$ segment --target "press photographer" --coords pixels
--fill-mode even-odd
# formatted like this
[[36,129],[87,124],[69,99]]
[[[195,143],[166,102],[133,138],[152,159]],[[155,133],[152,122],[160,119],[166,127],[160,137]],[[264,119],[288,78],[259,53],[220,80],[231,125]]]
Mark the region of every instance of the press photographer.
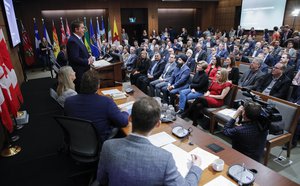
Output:
[[[260,119],[262,109],[261,105],[252,101],[244,102],[244,106],[241,105],[237,110],[233,117],[229,122],[225,124],[223,132],[226,136],[232,137],[232,148],[233,148],[257,161],[260,161],[262,157],[266,141],[266,138],[268,134],[268,130],[262,130],[261,125],[262,125]],[[237,118],[241,116],[241,120],[240,124],[236,124]]]

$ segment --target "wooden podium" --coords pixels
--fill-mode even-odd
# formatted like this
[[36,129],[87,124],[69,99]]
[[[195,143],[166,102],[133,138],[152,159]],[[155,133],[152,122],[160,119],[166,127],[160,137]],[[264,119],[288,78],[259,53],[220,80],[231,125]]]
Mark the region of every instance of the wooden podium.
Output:
[[94,69],[99,72],[100,78],[100,84],[101,88],[110,87],[116,86],[116,82],[122,82],[122,70],[121,68],[123,64],[123,62],[114,62],[116,63],[111,63],[110,65],[98,68],[91,67]]

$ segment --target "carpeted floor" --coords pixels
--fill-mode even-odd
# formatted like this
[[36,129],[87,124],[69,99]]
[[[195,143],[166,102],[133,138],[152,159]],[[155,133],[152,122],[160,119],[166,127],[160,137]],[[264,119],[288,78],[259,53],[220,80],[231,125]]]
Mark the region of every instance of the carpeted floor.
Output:
[[22,85],[21,87],[24,99],[23,110],[27,110],[30,116],[29,123],[24,126],[23,129],[16,131],[12,134],[21,136],[18,141],[12,144],[22,146],[22,151],[15,156],[6,158],[0,157],[0,186],[17,186],[22,185],[27,186],[45,186],[88,185],[89,175],[86,175],[69,178],[69,176],[79,171],[87,168],[82,165],[78,165],[66,154],[57,152],[62,143],[63,137],[62,132],[54,120],[52,116],[61,114],[62,110],[54,100],[49,95],[49,88],[55,84],[55,79],[47,78],[43,78],[41,79],[30,80]]

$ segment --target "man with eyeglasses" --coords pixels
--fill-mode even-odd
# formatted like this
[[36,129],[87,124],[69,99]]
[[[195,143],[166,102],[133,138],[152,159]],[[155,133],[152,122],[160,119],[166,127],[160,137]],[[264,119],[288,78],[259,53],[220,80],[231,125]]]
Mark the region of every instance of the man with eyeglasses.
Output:
[[245,88],[252,89],[255,83],[260,77],[264,75],[264,74],[260,69],[262,63],[262,59],[255,57],[250,65],[250,69],[245,72],[239,80],[238,85]]
[[277,63],[273,68],[271,72],[263,76],[256,82],[254,87],[253,89],[266,95],[268,95],[283,99],[286,99],[289,87],[291,83],[291,80],[284,73],[286,66],[281,63]]
[[74,82],[76,91],[79,92],[80,90],[80,83],[83,73],[90,69],[90,64],[94,63],[93,62],[93,57],[89,54],[87,49],[82,39],[84,35],[85,29],[85,27],[82,21],[76,20],[71,23],[71,28],[72,34],[69,39],[67,45],[67,51],[69,63],[70,65],[73,69],[76,74],[76,78]]

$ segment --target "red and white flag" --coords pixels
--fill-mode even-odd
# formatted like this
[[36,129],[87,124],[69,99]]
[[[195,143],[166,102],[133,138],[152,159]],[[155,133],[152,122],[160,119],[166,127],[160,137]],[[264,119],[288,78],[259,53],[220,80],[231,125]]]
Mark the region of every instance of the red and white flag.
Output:
[[65,31],[62,17],[60,17],[61,22],[61,26],[60,31],[61,29],[61,44],[66,45],[67,43],[67,37]]
[[[9,113],[16,117],[17,116],[17,112],[20,108],[20,104],[23,103],[23,97],[17,81],[17,77],[12,64],[9,52],[8,51],[2,29],[0,29],[0,85],[3,97],[4,97],[4,102],[2,103],[5,103]],[[9,126],[7,128],[9,132],[12,132],[12,128],[10,128],[10,121],[6,121]],[[1,104],[1,99],[0,102]],[[2,104],[1,107],[2,109]]]

